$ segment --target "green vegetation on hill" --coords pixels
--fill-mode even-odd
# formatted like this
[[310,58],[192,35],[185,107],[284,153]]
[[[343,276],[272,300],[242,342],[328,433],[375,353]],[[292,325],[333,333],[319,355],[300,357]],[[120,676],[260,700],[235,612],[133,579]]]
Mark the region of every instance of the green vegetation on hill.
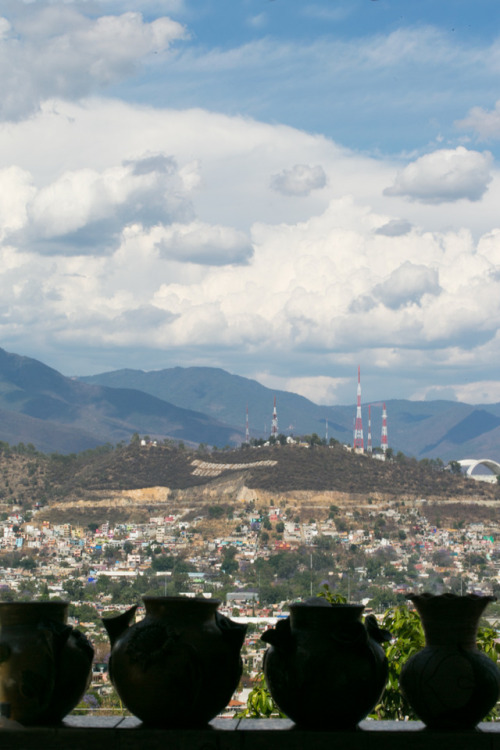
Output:
[[[198,488],[199,501],[213,504],[213,500],[203,500],[199,490],[210,489],[213,497],[224,494],[224,503],[232,497],[218,489],[230,482],[237,486],[274,493],[335,491],[349,495],[370,497],[385,496],[402,499],[406,497],[445,498],[464,501],[471,498],[497,499],[499,495],[499,486],[475,482],[444,470],[437,463],[424,460],[419,462],[399,454],[394,460],[384,462],[351,453],[340,446],[307,448],[288,446],[208,452],[187,450],[183,445],[168,444],[143,446],[138,441],[129,445],[113,446],[107,445],[77,454],[40,454],[31,446],[22,445],[13,447],[0,442],[0,499],[6,507],[20,505],[29,508],[37,503],[44,505],[84,499],[92,494],[158,487],[166,487],[174,491]],[[194,473],[195,461],[204,461],[221,467],[219,476],[201,476]],[[257,465],[261,462],[273,462],[273,465]]]

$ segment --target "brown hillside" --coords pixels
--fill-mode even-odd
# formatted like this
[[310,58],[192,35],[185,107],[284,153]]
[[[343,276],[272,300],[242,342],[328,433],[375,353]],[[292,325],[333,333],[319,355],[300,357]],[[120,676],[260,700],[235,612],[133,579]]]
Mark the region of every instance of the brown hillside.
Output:
[[145,447],[135,444],[124,447],[103,449],[70,456],[17,453],[14,449],[0,451],[0,494],[5,510],[15,505],[31,507],[37,502],[46,506],[44,514],[55,520],[68,514],[82,519],[96,514],[112,520],[139,520],[158,510],[164,511],[170,507],[195,508],[209,504],[248,501],[271,503],[279,497],[289,504],[294,497],[306,507],[346,501],[431,499],[463,502],[500,499],[500,487],[476,482],[401,456],[398,460],[383,462],[350,453],[340,446],[307,448],[294,446],[247,449],[213,453],[194,452],[170,446]]

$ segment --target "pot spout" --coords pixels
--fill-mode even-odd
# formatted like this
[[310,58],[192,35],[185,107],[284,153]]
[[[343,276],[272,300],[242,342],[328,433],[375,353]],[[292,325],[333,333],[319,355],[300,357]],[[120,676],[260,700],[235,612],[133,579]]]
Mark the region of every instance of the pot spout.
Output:
[[139,605],[135,605],[122,614],[108,618],[103,618],[102,622],[108,634],[112,647],[113,647],[118,638],[125,632],[130,625],[133,619],[138,606]]

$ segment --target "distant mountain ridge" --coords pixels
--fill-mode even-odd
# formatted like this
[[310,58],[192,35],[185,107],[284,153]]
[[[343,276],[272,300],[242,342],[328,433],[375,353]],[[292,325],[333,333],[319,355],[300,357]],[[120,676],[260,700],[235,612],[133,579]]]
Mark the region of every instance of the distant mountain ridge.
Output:
[[[280,433],[299,435],[316,433],[321,437],[332,437],[343,443],[352,443],[355,406],[320,406],[297,394],[269,389],[254,380],[231,374],[219,368],[193,367],[178,367],[151,372],[127,369],[85,377],[67,377],[37,360],[0,350],[0,440],[11,444],[32,443],[39,451],[69,453],[78,452],[107,443],[129,442],[135,432],[158,439],[170,438],[192,444],[204,443],[210,446],[237,446],[243,441],[245,433],[245,413],[248,404],[250,429],[252,437],[268,436],[271,430],[273,400],[276,395]],[[472,405],[449,401],[418,402],[403,400],[387,400],[389,444],[394,450],[419,459],[441,457],[444,461],[463,458],[490,458],[500,461],[500,404]],[[371,403],[373,446],[380,445],[382,403]],[[363,405],[365,444],[367,436],[367,406]]]
[[144,392],[131,389],[120,389],[88,384],[74,378],[69,378],[36,360],[9,353],[0,348],[0,408],[4,413],[0,423],[0,440],[11,443],[30,442],[43,452],[77,452],[106,443],[128,442],[135,432],[163,438],[167,437],[193,443],[214,441],[221,444],[241,442],[241,437],[233,429],[202,413],[181,408]]
[[[140,370],[124,369],[81,378],[84,382],[115,387],[132,387],[181,406],[205,412],[244,431],[246,406],[248,405],[250,430],[252,437],[268,436],[270,432],[274,396],[276,396],[280,432],[297,435],[315,432],[321,437],[332,437],[344,443],[352,443],[355,406],[320,406],[297,394],[270,389],[253,380],[229,373],[219,368],[195,367],[177,367],[146,372]],[[493,458],[500,461],[500,404],[476,406],[452,401],[412,401],[387,399],[389,444],[393,449],[418,458],[441,458],[445,461],[463,458]],[[372,403],[372,439],[374,447],[380,444],[382,421],[382,403]],[[367,438],[367,405],[363,405],[365,443]]]

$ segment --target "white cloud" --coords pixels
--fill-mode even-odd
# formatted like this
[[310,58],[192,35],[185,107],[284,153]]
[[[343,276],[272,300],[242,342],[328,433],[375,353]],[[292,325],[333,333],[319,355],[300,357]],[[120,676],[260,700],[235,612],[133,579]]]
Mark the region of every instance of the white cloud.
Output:
[[44,99],[54,96],[76,99],[119,80],[132,73],[141,60],[152,53],[165,52],[173,41],[185,38],[185,28],[165,16],[146,23],[139,12],[127,12],[118,16],[103,16],[95,18],[83,15],[75,7],[58,5],[38,8],[34,6],[11,22],[0,17],[0,65],[2,72],[0,83],[0,119],[18,120],[37,110]]
[[392,309],[397,309],[411,303],[421,304],[424,294],[438,295],[441,290],[439,283],[439,276],[437,270],[426,266],[414,264],[407,260],[392,272],[387,279],[374,287],[372,291],[374,297],[388,307]]
[[[5,348],[36,356],[69,373],[77,372],[76,355],[86,371],[129,365],[150,368],[180,364],[210,364],[241,373],[265,372],[314,400],[332,403],[355,396],[344,381],[345,373],[366,362],[387,374],[411,371],[417,380],[428,372],[482,371],[500,356],[496,332],[500,327],[500,229],[496,229],[500,186],[495,171],[488,196],[475,205],[480,216],[478,238],[461,226],[464,205],[412,203],[380,195],[394,164],[340,149],[330,141],[288,128],[198,110],[168,111],[94,99],[80,104],[53,102],[30,120],[3,128],[0,159],[13,165],[0,172],[0,215],[5,234],[0,240],[0,334]],[[297,202],[270,187],[269,174],[281,174],[292,164],[321,164],[328,184]]]
[[393,219],[384,224],[376,229],[374,233],[391,237],[395,237],[402,236],[409,233],[412,227],[411,223],[404,219]]
[[492,381],[482,381],[463,384],[455,384],[439,386],[432,385],[418,390],[412,397],[413,400],[429,400],[442,399],[455,400],[466,403],[473,404],[488,404],[500,402],[500,381],[490,380]]
[[482,140],[495,140],[500,138],[500,101],[496,101],[495,107],[492,111],[488,111],[480,107],[473,107],[465,118],[456,122],[456,126],[465,130],[473,130]]
[[454,149],[442,149],[421,157],[408,165],[397,174],[394,185],[384,190],[386,196],[403,196],[415,201],[433,204],[461,200],[478,201],[485,192],[491,179],[492,156],[487,152],[481,153],[460,147]]
[[284,170],[279,174],[273,175],[271,179],[271,187],[275,190],[285,195],[296,196],[307,196],[314,190],[324,188],[327,183],[326,174],[321,166],[313,166],[301,164],[296,164],[292,168]]
[[[17,190],[18,220],[10,230],[21,230],[21,235],[11,237],[11,241],[25,241],[32,249],[47,253],[105,253],[115,244],[125,225],[138,222],[145,228],[158,224],[167,224],[174,220],[192,218],[192,212],[184,182],[174,159],[163,154],[147,155],[135,159],[127,159],[121,165],[104,170],[82,169],[65,172],[53,182],[36,190],[31,186],[29,190]],[[25,183],[32,182],[27,175],[23,175]],[[15,171],[12,167],[8,173]]]
[[287,391],[301,395],[310,400],[314,403],[322,405],[331,405],[339,402],[339,391],[345,387],[352,388],[352,378],[338,378],[327,376],[316,376],[296,378],[294,377],[286,377],[274,375],[268,372],[258,372],[252,376],[259,382],[269,388]]
[[0,240],[4,238],[14,231],[21,229],[27,223],[27,207],[36,192],[30,173],[16,165],[0,170]]
[[161,257],[171,260],[217,266],[229,264],[247,264],[250,260],[253,253],[253,248],[248,238],[245,234],[230,227],[218,226],[211,226],[199,221],[188,224],[173,224],[164,230],[161,239],[156,243]]

